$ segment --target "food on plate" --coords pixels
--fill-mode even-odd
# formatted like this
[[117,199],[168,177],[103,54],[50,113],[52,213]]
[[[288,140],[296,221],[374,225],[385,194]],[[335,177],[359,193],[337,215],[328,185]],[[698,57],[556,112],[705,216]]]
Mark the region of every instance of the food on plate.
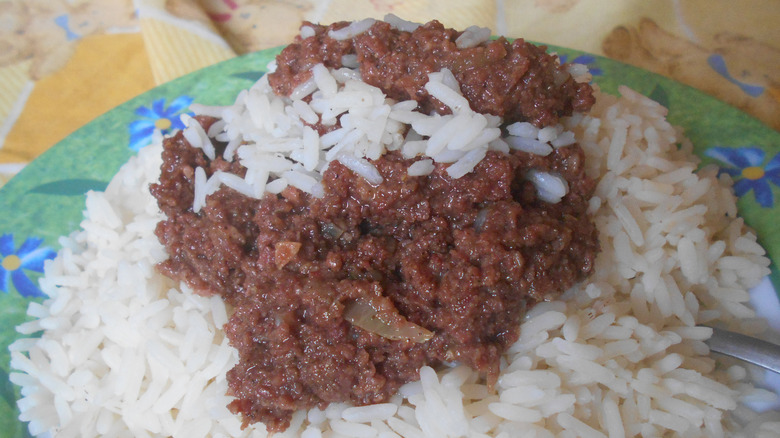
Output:
[[[303,24],[300,38],[279,56],[274,70],[226,107],[194,106],[185,131],[143,150],[120,170],[104,193],[89,193],[83,230],[63,239],[63,249],[47,269],[41,286],[51,298],[28,309],[36,319],[19,327],[21,333],[43,332],[41,338],[22,339],[12,344],[12,381],[22,387],[21,416],[33,434],[49,432],[64,436],[262,436],[275,431],[304,436],[634,436],[638,435],[719,436],[767,426],[740,402],[768,394],[751,386],[744,367],[713,360],[704,343],[712,330],[699,324],[718,324],[754,333],[763,328],[747,304],[749,289],[768,273],[768,258],[737,216],[730,181],[712,168],[699,169],[684,135],[665,121],[665,108],[625,87],[618,98],[592,90],[582,66],[567,66],[522,41],[489,40],[489,31],[473,28],[458,33],[431,22],[420,26],[389,16],[384,23],[371,20],[325,26]],[[503,52],[513,66],[497,67],[501,92],[481,81],[495,69],[484,64]],[[424,63],[402,58],[408,53],[419,53]],[[402,41],[419,48],[394,51]],[[434,42],[452,50],[431,49]]]
[[[458,48],[455,42],[464,35],[432,21],[408,33],[381,21],[353,37],[335,38],[353,25],[344,22],[325,27],[305,23],[303,29],[314,34],[283,49],[267,82],[252,89],[244,101],[251,116],[253,105],[278,106],[262,117],[287,126],[240,133],[242,120],[229,117],[195,119],[189,129],[212,133],[216,143],[195,148],[184,131],[165,141],[161,181],[150,188],[167,218],[156,231],[171,258],[161,264],[162,272],[206,295],[220,294],[234,310],[224,330],[241,359],[228,374],[230,393],[238,398],[230,407],[248,423],[263,421],[270,430],[286,430],[294,411],[346,401],[361,405],[386,402],[402,384],[418,379],[420,367],[452,362],[464,364],[497,380],[501,354],[518,339],[520,318],[537,302],[554,299],[590,272],[599,247],[596,229],[586,210],[596,181],[585,175],[585,158],[577,143],[562,145],[543,155],[513,149],[500,137],[501,129],[544,129],[575,109],[587,110],[593,102],[591,86],[576,82],[552,56],[520,39],[510,43],[504,39]],[[312,181],[313,186],[288,186],[277,194],[260,192],[257,185],[277,185],[296,172]],[[535,185],[545,186],[547,178],[567,186],[554,201],[540,199]],[[284,111],[322,107],[334,114],[307,121]],[[343,73],[354,76],[340,83],[331,72],[342,68],[344,57],[354,57],[358,67]],[[203,188],[214,180],[224,182],[203,201],[198,199],[198,172],[203,172]],[[242,180],[253,192],[237,191],[223,181],[228,177]],[[330,147],[314,132],[343,136]],[[308,96],[298,90],[310,79],[320,86]],[[467,168],[453,175],[468,154],[480,154]],[[461,88],[427,78],[437,73]],[[355,160],[363,160],[364,173],[349,168]],[[450,137],[439,141],[441,152],[430,152],[437,137]],[[362,147],[379,151],[369,162]],[[412,149],[414,144],[427,146],[424,154]],[[314,142],[311,160],[306,155],[309,141]],[[241,141],[233,153],[228,143]],[[426,172],[409,170],[427,164]]]

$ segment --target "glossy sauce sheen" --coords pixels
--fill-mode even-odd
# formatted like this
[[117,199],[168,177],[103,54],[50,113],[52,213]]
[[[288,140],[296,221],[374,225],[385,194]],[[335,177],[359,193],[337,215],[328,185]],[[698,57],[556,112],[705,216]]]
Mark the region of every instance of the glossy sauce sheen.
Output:
[[[516,152],[509,155],[490,151],[474,171],[455,181],[447,176],[446,165],[438,164],[432,175],[409,177],[406,171],[411,162],[392,152],[373,162],[385,180],[380,186],[373,186],[335,161],[324,174],[325,197],[318,199],[292,188],[256,201],[225,187],[210,196],[199,214],[192,211],[195,166],[203,167],[208,175],[219,169],[244,176],[239,163],[208,159],[179,134],[165,141],[161,181],[150,188],[167,217],[155,230],[171,257],[159,267],[169,277],[185,281],[201,294],[220,294],[234,310],[224,329],[232,345],[239,350],[240,363],[227,374],[231,393],[237,398],[229,407],[248,424],[261,421],[273,432],[287,429],[293,411],[345,400],[359,405],[386,401],[403,383],[417,379],[420,366],[459,361],[485,373],[490,381],[497,377],[500,354],[518,338],[519,323],[526,309],[542,300],[552,299],[590,272],[599,247],[596,229],[585,211],[595,183],[585,175],[582,150],[576,145],[562,148],[545,157]],[[343,318],[345,309],[357,302],[366,303],[376,311],[412,322],[434,333],[429,341],[391,340],[355,326]],[[570,191],[560,203],[550,204],[537,199],[534,186],[523,178],[529,169],[558,172],[568,181]],[[445,30],[439,37],[454,41],[457,32]],[[207,128],[215,120],[199,116],[198,121]],[[285,51],[279,58],[281,72],[285,65]],[[548,120],[548,112],[529,119]],[[224,145],[215,144],[219,158]]]

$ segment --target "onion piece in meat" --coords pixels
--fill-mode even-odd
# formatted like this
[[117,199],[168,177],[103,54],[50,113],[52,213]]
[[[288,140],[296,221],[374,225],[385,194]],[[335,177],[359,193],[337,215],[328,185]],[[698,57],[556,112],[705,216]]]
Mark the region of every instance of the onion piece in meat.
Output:
[[344,319],[359,328],[391,340],[406,340],[418,343],[422,343],[430,340],[433,336],[432,332],[420,326],[409,321],[397,312],[393,313],[385,311],[379,311],[369,304],[363,301],[356,301],[347,303],[343,314]]
[[274,248],[275,252],[275,264],[277,269],[281,269],[285,266],[296,256],[302,245],[300,242],[283,241],[275,244]]

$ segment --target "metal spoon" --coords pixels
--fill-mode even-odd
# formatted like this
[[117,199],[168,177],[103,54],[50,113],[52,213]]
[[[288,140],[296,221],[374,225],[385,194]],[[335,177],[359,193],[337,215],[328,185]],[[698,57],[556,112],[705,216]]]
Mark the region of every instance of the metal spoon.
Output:
[[769,342],[749,336],[717,328],[713,328],[713,333],[711,338],[706,342],[712,351],[740,359],[754,364],[776,373],[780,373],[780,345]]

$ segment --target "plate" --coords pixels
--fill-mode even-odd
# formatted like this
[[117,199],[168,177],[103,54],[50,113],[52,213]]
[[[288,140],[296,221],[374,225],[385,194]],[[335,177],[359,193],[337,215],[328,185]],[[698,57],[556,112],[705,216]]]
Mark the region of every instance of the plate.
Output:
[[[103,190],[122,164],[139,149],[151,143],[155,130],[166,134],[181,127],[178,116],[187,112],[191,101],[213,106],[231,104],[239,91],[248,87],[264,74],[266,66],[281,49],[276,48],[245,55],[198,71],[158,87],[121,105],[86,125],[37,158],[0,190],[0,341],[0,437],[26,436],[26,426],[17,420],[16,400],[18,389],[8,381],[9,355],[6,347],[18,337],[14,327],[27,319],[26,310],[30,301],[42,301],[42,294],[37,286],[44,260],[54,257],[59,246],[58,238],[77,229],[82,218],[86,190]],[[754,293],[758,308],[771,312],[765,315],[771,321],[780,321],[780,309],[775,291],[780,289],[777,265],[780,258],[780,145],[780,134],[748,115],[692,88],[663,77],[619,62],[573,50],[550,46],[550,50],[556,52],[566,61],[588,64],[595,82],[606,92],[616,94],[619,85],[624,84],[669,108],[668,120],[685,130],[703,164],[714,163],[734,178],[740,214],[756,231],[772,262],[772,281],[765,281]]]

